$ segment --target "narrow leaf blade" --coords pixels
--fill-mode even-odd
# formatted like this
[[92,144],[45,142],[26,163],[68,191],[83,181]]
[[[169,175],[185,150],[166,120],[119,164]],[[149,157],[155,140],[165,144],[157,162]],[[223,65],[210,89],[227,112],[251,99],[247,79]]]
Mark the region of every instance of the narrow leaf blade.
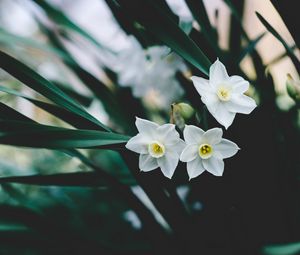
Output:
[[88,113],[75,101],[68,96],[61,90],[53,84],[41,76],[33,70],[21,62],[7,54],[1,51],[0,52],[0,67],[20,81],[26,85],[44,96],[58,105],[98,125],[103,130],[109,131],[109,128],[107,127]]
[[[117,1],[123,10],[125,12],[133,17],[144,26],[147,31],[155,35],[159,39],[172,49],[179,55],[196,67],[205,74],[208,75],[208,71],[211,64],[210,60],[207,57],[191,38],[188,37],[178,26],[174,21],[170,18],[159,8],[155,4],[155,2],[149,1],[141,1],[135,0],[133,1],[119,0]],[[140,12],[141,9],[147,10],[144,12]]]

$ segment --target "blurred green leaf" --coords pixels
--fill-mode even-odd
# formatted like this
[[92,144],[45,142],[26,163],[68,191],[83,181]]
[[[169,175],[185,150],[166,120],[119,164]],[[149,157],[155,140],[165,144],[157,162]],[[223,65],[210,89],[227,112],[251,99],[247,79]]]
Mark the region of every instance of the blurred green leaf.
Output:
[[50,82],[59,88],[66,94],[70,97],[77,101],[82,105],[85,107],[86,107],[90,106],[93,100],[93,96],[88,96],[76,91],[72,88],[70,84],[60,82],[55,80],[51,80]]
[[164,10],[160,9],[156,3],[148,0],[144,1],[133,0],[131,1],[121,0],[117,0],[113,2],[120,4],[121,10],[127,13],[127,15],[130,15],[143,25],[148,32],[153,34],[159,39],[172,49],[179,55],[196,67],[205,74],[208,75],[208,71],[211,64],[210,60],[207,57],[191,38],[188,37],[169,16],[165,14]]
[[65,53],[58,49],[47,44],[38,42],[38,41],[28,38],[12,34],[0,28],[0,43],[3,43],[9,46],[13,45],[14,46],[17,44],[32,48],[41,50],[42,51],[56,55],[61,58],[68,62],[73,60],[71,60]]
[[26,122],[14,121],[6,121],[0,121],[0,129],[3,133],[0,133],[0,144],[30,147],[37,148],[62,149],[83,148],[124,148],[124,146],[119,145],[127,142],[130,137],[124,135],[107,132],[91,130],[75,130],[55,127]]
[[84,110],[79,104],[64,93],[64,92],[24,64],[16,59],[1,51],[0,52],[0,67],[13,76],[29,87],[43,95],[50,100],[69,111],[74,113],[99,126],[99,129],[110,131],[108,127],[107,127],[91,115]]
[[202,0],[196,1],[190,0],[186,0],[186,4],[187,4],[193,16],[200,26],[201,27],[201,31],[206,39],[211,45],[218,56],[221,57],[222,52],[218,45],[218,39],[216,30],[211,24],[203,2]]
[[281,245],[275,245],[267,246],[263,248],[263,254],[266,255],[296,255],[300,253],[300,242],[296,242],[298,243],[293,243]]
[[[266,65],[268,66],[273,65],[279,62],[280,61],[284,58],[288,56],[286,50],[285,52],[279,55],[272,60]],[[296,49],[298,48],[296,47],[298,46],[294,45],[290,48],[294,51]]]
[[[240,20],[243,21],[244,12],[245,0],[228,0],[230,1],[226,1],[228,6],[229,5],[231,10],[232,10],[230,18],[229,27],[229,43],[228,41],[231,58],[238,59],[239,55],[242,50],[242,44],[243,26],[240,25]],[[233,7],[234,5],[234,9],[233,11]]]
[[[100,80],[92,74],[80,66],[73,58],[66,47],[62,43],[59,36],[50,28],[38,20],[37,21],[41,29],[49,39],[54,46],[62,51],[69,56],[70,59],[72,59],[72,62],[64,62],[73,72],[94,95],[96,97],[100,100],[104,107],[106,112],[110,115],[110,117],[115,123],[123,128],[127,132],[132,132],[132,125],[130,124],[134,122],[133,119],[135,115],[126,113],[126,110],[130,110],[130,107],[124,108],[116,96],[114,92],[119,91],[117,90],[114,91],[110,89]],[[72,40],[70,43],[74,43]],[[140,109],[142,108],[140,104]],[[130,119],[130,121],[127,120]]]
[[0,85],[0,91],[13,95],[20,97],[27,100],[35,105],[40,108],[46,111],[56,117],[59,118],[64,121],[75,127],[85,129],[98,129],[98,125],[97,125],[92,122],[88,121],[84,118],[67,110],[56,105],[47,103],[42,101],[31,98],[15,90],[10,89]]
[[192,22],[188,22],[181,20],[179,22],[179,27],[183,30],[185,34],[189,35],[189,34],[191,31],[193,27],[193,26]]
[[[232,1],[233,0],[224,0],[224,1],[230,9],[233,17],[236,19],[237,23],[233,23],[238,25],[242,36],[243,36],[247,43],[248,43],[252,42],[248,35],[244,28],[243,23],[243,19],[238,10]],[[264,65],[261,57],[254,47],[251,55],[256,73],[257,77],[260,82],[265,82],[265,72],[265,67]],[[258,87],[256,87],[260,90],[262,88]],[[234,31],[231,32],[234,33]]]
[[265,33],[260,34],[256,39],[252,40],[249,41],[246,47],[245,46],[241,53],[239,58],[238,59],[238,63],[240,63],[248,53],[249,54],[251,55],[254,50],[255,50],[256,46],[265,35],[267,33],[263,32]]
[[0,232],[6,231],[10,231],[15,232],[24,231],[28,230],[28,228],[21,224],[5,224],[0,222]]
[[232,14],[236,19],[237,20],[242,20],[242,17],[238,11],[236,7],[231,0],[224,0],[224,1],[230,9]]
[[[0,102],[0,119],[6,120],[5,124],[0,126],[0,131],[16,131],[20,130],[19,124],[22,123],[22,130],[31,130],[40,129],[44,127],[47,129],[51,128],[56,129],[56,127],[47,126],[43,125],[40,125],[22,114]],[[111,176],[102,169],[99,165],[94,163],[87,157],[78,151],[74,149],[60,149],[59,151],[64,153],[70,156],[70,157],[74,157],[80,160],[84,164],[88,166],[99,174],[106,180],[114,186],[119,186],[119,183]],[[118,174],[118,171],[114,171],[114,176],[116,176],[118,180],[125,184],[132,184],[136,182],[129,176],[123,175]],[[119,168],[122,166],[118,165],[119,166],[113,166]],[[101,159],[99,162],[102,165]],[[109,159],[113,162],[115,160]]]
[[0,119],[3,120],[16,120],[23,121],[32,122],[32,120],[24,115],[18,112],[10,107],[6,105],[1,102],[0,103]]
[[57,24],[61,26],[69,29],[77,33],[86,38],[95,45],[103,49],[104,47],[103,45],[99,43],[96,39],[84,30],[82,29],[77,25],[62,12],[48,3],[44,0],[31,0],[33,1],[41,8],[43,9],[50,19],[51,19]]
[[272,3],[276,9],[290,32],[290,33],[298,46],[299,48],[300,44],[300,33],[299,26],[297,22],[294,21],[298,19],[299,11],[299,5],[297,1],[289,0],[291,1],[271,0]]
[[289,57],[290,57],[298,72],[299,74],[300,72],[300,63],[298,59],[291,48],[285,41],[282,37],[271,25],[260,13],[256,12],[257,17],[258,17],[261,22],[272,35],[278,40],[279,40],[286,50]]
[[28,184],[33,185],[54,186],[72,186],[91,187],[95,187],[108,188],[108,187],[104,179],[103,181],[102,175],[96,172],[75,172],[73,173],[63,173],[47,175],[40,175],[22,176],[18,176],[0,177],[0,184],[7,183],[11,183]]

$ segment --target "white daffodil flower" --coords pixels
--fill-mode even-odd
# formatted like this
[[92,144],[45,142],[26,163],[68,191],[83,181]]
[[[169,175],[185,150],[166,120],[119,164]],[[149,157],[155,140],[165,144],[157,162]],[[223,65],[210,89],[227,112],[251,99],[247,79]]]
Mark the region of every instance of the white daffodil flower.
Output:
[[133,36],[128,37],[129,47],[121,51],[118,55],[115,62],[111,67],[114,71],[118,73],[118,81],[121,86],[127,87],[131,87],[133,95],[138,98],[142,98],[148,101],[153,98],[152,95],[155,95],[154,100],[150,100],[156,107],[169,109],[171,103],[179,99],[184,93],[182,88],[176,78],[177,71],[185,72],[187,68],[183,61],[166,47],[160,46],[153,46],[145,50]]
[[216,176],[222,176],[224,169],[224,164],[223,159],[231,157],[236,154],[239,148],[236,144],[226,139],[222,138],[223,133],[221,128],[214,128],[207,131],[206,132],[199,128],[195,126],[191,125],[186,125],[183,133],[186,144],[187,144],[180,156],[180,160],[187,163],[187,171],[190,179],[194,178],[202,174],[205,170]]
[[207,107],[208,111],[212,114],[215,119],[227,129],[232,123],[237,112],[238,113],[249,114],[257,106],[254,100],[244,94],[249,88],[249,82],[245,80],[241,77],[236,75],[232,76],[229,76],[224,65],[217,59],[214,64],[211,65],[209,72],[209,80],[195,76],[192,76],[191,78],[196,89],[201,96],[201,99]]
[[125,147],[130,150],[140,154],[139,161],[139,167],[141,171],[147,172],[155,169],[159,167],[164,175],[168,178],[172,177],[176,168],[178,164],[180,155],[185,145],[184,141],[180,138],[178,133],[175,129],[175,124],[169,124],[159,125],[153,122],[139,118],[137,118],[135,123],[139,133],[128,141]]

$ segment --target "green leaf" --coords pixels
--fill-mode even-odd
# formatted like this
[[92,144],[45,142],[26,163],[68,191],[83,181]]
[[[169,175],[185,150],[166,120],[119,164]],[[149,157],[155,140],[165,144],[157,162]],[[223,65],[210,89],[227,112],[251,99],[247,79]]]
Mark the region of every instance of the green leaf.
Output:
[[10,107],[6,105],[1,102],[0,103],[0,119],[3,120],[15,120],[28,122],[32,122],[34,121],[24,115],[18,112]]
[[232,14],[236,19],[236,20],[240,21],[238,20],[242,20],[242,18],[234,4],[233,4],[231,0],[224,0],[224,1],[226,4],[230,9]]
[[108,187],[105,181],[103,180],[102,175],[96,172],[76,172],[72,173],[63,173],[47,175],[38,175],[24,176],[20,176],[0,177],[0,184],[7,183],[11,183],[28,184],[32,185],[55,186],[70,186],[93,187],[99,187],[106,188]]
[[288,29],[294,40],[297,46],[300,47],[300,32],[299,27],[297,22],[294,21],[298,19],[299,11],[299,6],[297,1],[289,1],[289,2],[278,0],[271,0],[272,3],[281,17],[284,23]]
[[275,245],[267,246],[263,248],[263,254],[266,255],[296,255],[300,253],[300,242],[296,242],[298,243],[293,243],[281,245]]
[[102,49],[105,47],[99,43],[96,39],[84,30],[82,29],[77,25],[62,12],[48,3],[44,0],[31,0],[33,1],[41,8],[43,9],[50,19],[51,19],[57,24],[61,26],[69,29],[77,33],[86,38],[91,42],[98,47]]
[[[267,65],[268,66],[273,65],[277,63],[287,56],[287,52],[286,51],[282,53],[271,60]],[[294,51],[296,49],[298,48],[296,47],[298,46],[294,45],[290,48]]]
[[290,57],[298,72],[300,73],[300,63],[298,59],[295,55],[292,49],[285,41],[281,36],[262,15],[257,12],[256,13],[257,16],[261,22],[272,35],[278,40],[279,40],[284,47],[287,52],[288,56]]
[[115,0],[120,6],[122,11],[136,19],[140,23],[145,27],[145,30],[154,35],[172,49],[179,55],[196,67],[205,74],[208,75],[208,71],[211,64],[210,60],[207,57],[191,38],[188,37],[169,16],[165,14],[164,10],[159,8],[154,1],[147,0],[145,1],[134,0],[130,1],[124,0]]
[[28,47],[41,50],[48,53],[54,54],[68,62],[71,61],[69,62],[73,61],[68,57],[68,55],[58,49],[31,39],[29,38],[24,37],[15,35],[8,32],[3,29],[0,28],[0,43],[3,43],[9,46],[13,45],[14,46],[17,44]]
[[15,121],[0,120],[0,144],[37,148],[60,149],[87,148],[102,148],[111,149],[124,148],[124,145],[120,145],[128,141],[130,137],[124,135],[108,132],[89,130],[75,130],[50,126],[42,125],[34,123]]
[[64,121],[77,128],[88,129],[95,129],[97,130],[99,126],[94,123],[87,120],[79,115],[73,113],[67,110],[56,105],[51,104],[31,98],[15,90],[10,89],[0,85],[0,91],[13,95],[23,98],[27,100],[35,105],[40,108],[46,111],[56,117],[59,118]]
[[203,1],[186,0],[186,4],[187,4],[193,16],[201,28],[201,32],[202,32],[206,40],[210,43],[216,54],[220,57],[221,57],[222,52],[218,45],[218,39],[216,30],[211,24],[203,2]]
[[263,32],[265,33],[260,34],[256,39],[249,41],[247,46],[243,49],[240,55],[240,56],[237,61],[238,61],[239,64],[244,58],[247,54],[248,54],[252,55],[250,54],[255,50],[256,46],[265,35],[267,33]]
[[22,232],[28,230],[28,228],[21,224],[6,224],[0,223],[0,233],[3,232]]
[[[27,131],[45,128],[46,130],[50,128],[57,129],[56,127],[41,125],[37,123],[11,108],[0,102],[0,119],[6,119],[5,124],[0,126],[0,132],[11,131],[20,131],[20,124],[22,125],[21,128],[24,132],[25,129]],[[88,166],[99,174],[100,174],[103,179],[109,183],[113,182],[113,186],[118,184],[113,180],[114,178],[107,173],[102,168],[95,164],[88,158],[78,151],[74,149],[60,149],[59,151],[68,155],[71,157],[74,157],[80,160],[84,164]],[[122,183],[131,185],[135,183],[132,179],[122,175],[123,176],[117,176],[119,180],[123,181]]]
[[27,66],[16,59],[1,51],[0,52],[0,67],[13,76],[29,87],[38,92],[53,102],[69,111],[74,113],[99,126],[99,129],[109,131],[109,128],[107,127],[91,115],[84,110],[78,103],[72,99],[61,90]]
[[[274,98],[275,93],[273,81],[272,76],[265,74],[266,67],[259,52],[254,48],[251,53],[251,56],[256,75],[256,79],[252,81],[252,83],[260,96],[261,101],[261,105],[275,105]],[[250,43],[251,40],[248,35],[244,28],[243,22],[243,18],[242,13],[243,13],[243,9],[239,0],[224,0],[230,9],[232,13],[232,18],[236,19],[237,23],[232,23],[239,26],[239,31],[241,32],[241,36],[245,39],[246,43]],[[237,58],[231,63],[236,65],[242,74],[243,72],[238,64],[237,59],[239,56],[242,49],[241,49],[236,53]],[[232,29],[232,36],[236,32]],[[230,55],[231,53],[230,51],[228,55],[229,59],[231,59]],[[251,80],[251,77],[248,76],[248,80]],[[247,76],[244,72],[244,76]],[[241,1],[244,2],[246,1]]]
[[[74,61],[72,63],[68,62],[65,62],[66,64],[73,72],[83,83],[102,103],[105,110],[113,121],[115,123],[128,133],[132,133],[132,124],[134,121],[134,116],[137,116],[135,109],[140,109],[140,112],[143,112],[143,108],[141,104],[136,108],[128,107],[124,107],[123,100],[125,100],[126,106],[128,102],[137,102],[137,99],[133,99],[132,95],[130,101],[126,100],[126,94],[120,89],[111,90],[100,80],[92,74],[88,72]],[[64,52],[69,55],[69,57],[73,59],[68,51],[61,42],[58,37],[56,33],[40,22],[38,21],[42,31],[47,35],[51,43]],[[121,98],[119,98],[119,92],[121,92]],[[131,113],[133,109],[135,112]],[[138,116],[142,116],[141,114]]]
[[11,120],[0,120],[0,131],[4,133],[23,131],[28,131],[51,130],[69,130],[64,128],[40,124],[33,121],[28,122],[30,121]]
[[93,100],[93,96],[84,95],[79,92],[75,91],[71,86],[70,84],[64,83],[58,82],[60,81],[51,80],[50,82],[59,88],[66,94],[78,102],[85,107],[86,107],[90,106]]
[[193,26],[192,22],[187,22],[183,20],[180,20],[179,23],[179,27],[183,30],[185,34],[189,35],[189,34],[192,30]]

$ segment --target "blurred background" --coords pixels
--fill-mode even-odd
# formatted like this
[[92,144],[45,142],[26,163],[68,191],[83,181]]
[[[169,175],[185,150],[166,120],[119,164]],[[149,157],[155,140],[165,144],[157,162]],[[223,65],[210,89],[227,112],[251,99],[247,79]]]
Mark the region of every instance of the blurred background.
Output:
[[[232,1],[242,13],[242,25],[249,38],[255,42],[250,51],[241,58],[237,68],[229,66],[229,74],[241,74],[232,71],[243,72],[252,85],[248,93],[262,106],[248,119],[244,116],[238,118],[237,123],[225,134],[240,145],[242,151],[238,158],[229,159],[224,178],[217,178],[207,175],[188,183],[183,173],[176,174],[175,189],[194,223],[188,236],[191,242],[201,240],[198,254],[300,254],[299,187],[299,110],[294,110],[296,103],[288,94],[286,88],[286,79],[288,72],[296,81],[300,78],[293,63],[287,55],[284,47],[262,24],[254,12],[259,12],[277,31],[293,50],[295,56],[299,58],[299,51],[292,37],[280,16],[270,1],[247,0],[243,1]],[[151,47],[144,51],[143,40],[127,32],[107,3],[114,1],[94,0],[51,0],[45,1],[64,14],[87,34],[74,30],[65,32],[59,18],[53,19],[41,1],[19,0],[0,0],[0,49],[17,58],[74,97],[95,117],[118,132],[135,135],[134,116],[145,115],[161,124],[172,119],[171,103],[189,102],[180,83],[197,72],[181,58],[159,43],[150,43]],[[160,254],[143,230],[143,224],[133,209],[119,194],[109,187],[71,187],[16,184],[1,184],[0,189],[0,254],[105,254]],[[54,150],[24,148],[0,145],[0,176],[9,176],[87,172],[93,171],[77,159]],[[136,180],[119,154],[113,151],[97,150],[82,151],[107,173],[122,181],[146,207],[167,233],[173,232],[169,222],[154,206]],[[241,49],[249,43],[243,38],[235,45],[231,34],[240,29],[234,23],[230,6],[227,1],[215,0],[203,0],[211,26],[215,28],[218,36],[218,46],[227,60],[236,55],[236,47]],[[24,99],[9,93],[0,92],[1,102],[28,117],[43,124],[65,127],[71,126]],[[179,19],[182,29],[193,38],[193,30],[202,33],[203,29],[194,18],[185,0],[167,0],[168,7]],[[126,116],[116,108],[109,109],[85,83],[93,85],[94,78],[116,93],[119,107],[135,109]],[[266,101],[255,82],[259,76],[253,62],[252,54],[254,47],[261,58],[264,68],[260,72],[267,77],[272,76],[274,88],[272,102]],[[47,100],[0,69],[0,84],[32,98]],[[287,250],[294,253],[273,253],[273,245],[289,244]],[[147,66],[142,70],[139,58],[153,58],[152,66]],[[78,66],[67,65],[70,56]],[[215,61],[215,54],[207,53],[211,61]],[[153,184],[162,179],[154,174]],[[121,115],[129,118],[119,122]],[[181,71],[181,80],[175,75]],[[177,242],[176,236],[169,243]],[[214,120],[209,120],[210,125],[215,124]],[[206,48],[200,47],[206,54]]]

